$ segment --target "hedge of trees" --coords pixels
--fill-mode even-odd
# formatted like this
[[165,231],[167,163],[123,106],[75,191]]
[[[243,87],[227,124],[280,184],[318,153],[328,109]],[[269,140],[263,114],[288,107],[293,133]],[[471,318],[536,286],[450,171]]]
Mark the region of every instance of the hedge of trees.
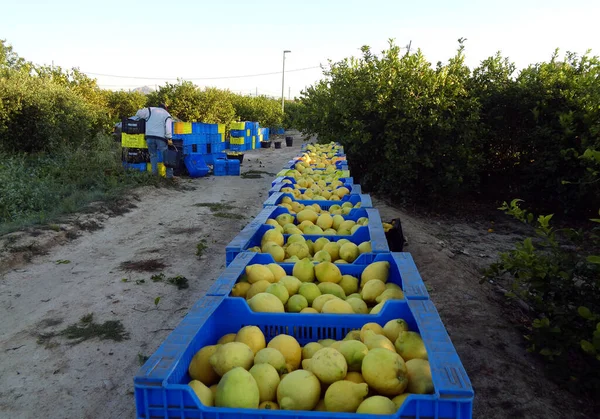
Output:
[[76,211],[93,200],[110,198],[140,184],[155,184],[161,180],[143,173],[125,172],[121,164],[121,149],[108,135],[120,118],[134,115],[137,110],[146,106],[155,106],[162,102],[168,105],[173,116],[184,121],[201,121],[211,123],[228,123],[235,120],[251,120],[260,122],[262,126],[275,127],[281,125],[283,117],[279,101],[265,97],[245,97],[214,88],[201,89],[189,82],[181,80],[176,83],[166,85],[148,95],[137,92],[112,91],[100,89],[95,81],[76,69],[66,70],[62,68],[36,65],[23,59],[4,41],[0,40],[0,234],[34,223],[45,223],[61,214]]
[[199,121],[211,123],[227,123],[237,120],[259,121],[262,126],[271,127],[281,126],[284,116],[278,100],[265,97],[249,97],[237,95],[229,91],[212,88],[201,89],[188,81],[180,80],[176,83],[168,83],[148,95],[137,92],[113,91],[100,89],[95,81],[76,69],[66,70],[61,68],[36,65],[19,57],[5,41],[0,40],[0,150],[7,152],[23,152],[52,151],[64,146],[76,147],[84,143],[92,141],[97,134],[109,133],[115,123],[122,117],[134,115],[137,110],[145,106],[156,106],[160,103],[166,103],[174,117],[184,121]]
[[[561,58],[556,50],[549,61],[530,65],[519,72],[509,59],[497,54],[488,58],[472,71],[464,64],[465,54],[463,42],[459,39],[459,49],[446,64],[431,65],[421,51],[405,55],[393,42],[378,56],[365,46],[360,57],[330,63],[323,79],[303,92],[295,120],[297,127],[308,133],[317,134],[321,142],[338,141],[344,145],[353,175],[365,187],[400,200],[408,200],[442,207],[468,199],[496,201],[506,213],[531,226],[532,236],[519,243],[485,271],[485,277],[508,286],[507,298],[520,298],[531,310],[523,314],[531,321],[522,327],[528,350],[544,357],[552,376],[573,391],[595,396],[600,390],[600,226],[600,75],[600,62],[597,57],[567,53]],[[541,210],[563,216],[561,228],[553,227],[552,215],[538,215]],[[566,216],[577,220],[578,228],[565,228]]]
[[580,158],[587,149],[600,150],[600,62],[597,57],[567,53],[562,59],[556,51],[548,61],[531,65],[519,72],[508,59],[497,54],[485,60],[472,71],[465,65],[465,51],[460,39],[458,51],[446,64],[431,65],[420,50],[406,55],[391,41],[388,49],[376,56],[368,47],[362,47],[362,56],[331,63],[322,80],[303,92],[301,117],[297,125],[306,132],[317,134],[322,141],[339,141],[344,145],[352,164],[353,172],[366,187],[395,197],[443,205],[459,197],[472,196],[503,200],[518,196],[537,208],[563,213],[592,213],[600,206],[600,183],[592,179],[598,166]]

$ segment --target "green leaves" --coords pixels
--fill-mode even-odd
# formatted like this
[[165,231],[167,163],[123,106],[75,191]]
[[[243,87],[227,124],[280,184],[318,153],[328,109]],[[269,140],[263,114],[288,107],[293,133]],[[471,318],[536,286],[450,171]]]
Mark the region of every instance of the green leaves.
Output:
[[595,317],[593,315],[591,312],[587,307],[581,306],[579,306],[577,312],[578,310],[578,314],[585,319],[589,320]]
[[588,262],[596,264],[600,264],[600,256],[594,255],[590,255],[592,256],[588,256],[586,259]]

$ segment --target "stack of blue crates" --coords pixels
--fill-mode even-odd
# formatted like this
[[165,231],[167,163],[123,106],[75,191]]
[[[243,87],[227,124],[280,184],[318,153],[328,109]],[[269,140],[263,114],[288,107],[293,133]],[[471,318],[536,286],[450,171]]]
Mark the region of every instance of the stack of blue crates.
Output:
[[211,124],[199,122],[192,122],[192,133],[188,134],[174,134],[173,139],[179,140],[183,141],[183,152],[184,156],[194,154],[202,154],[206,163],[212,165],[215,159],[225,157],[224,152],[226,148],[226,143],[221,141],[221,136],[218,131],[218,124]]
[[259,128],[259,132],[261,136],[262,134],[262,141],[268,141],[269,139],[269,135],[270,131],[269,128],[266,128],[262,127],[264,128]]
[[[257,326],[263,333],[267,342],[282,333],[291,335],[302,345],[321,339],[343,340],[350,331],[359,330],[366,324],[374,322],[383,327],[387,322],[401,318],[407,322],[409,330],[419,333],[426,347],[433,383],[433,392],[429,394],[410,394],[395,413],[385,417],[399,419],[472,419],[474,393],[471,383],[429,294],[410,253],[402,252],[390,252],[378,209],[372,208],[370,196],[361,194],[360,184],[355,186],[348,172],[343,180],[352,192],[344,197],[343,202],[362,203],[361,208],[354,208],[342,217],[346,220],[357,220],[366,216],[369,222],[355,230],[351,235],[326,237],[332,242],[343,238],[353,243],[371,242],[371,252],[361,254],[354,262],[337,265],[342,274],[360,278],[367,266],[374,262],[386,262],[389,266],[388,282],[402,288],[404,299],[387,301],[377,314],[354,314],[258,313],[251,310],[245,299],[231,296],[232,289],[241,278],[249,265],[277,263],[289,275],[293,275],[293,263],[276,262],[269,253],[255,253],[252,248],[260,245],[265,232],[273,228],[266,221],[285,213],[295,217],[287,208],[277,205],[285,195],[276,191],[268,198],[263,209],[226,247],[225,269],[203,298],[196,302],[178,326],[141,368],[134,379],[135,401],[138,419],[162,418],[213,419],[249,418],[254,419],[364,419],[376,416],[370,415],[312,411],[295,411],[209,407],[202,404],[194,391],[188,384],[191,379],[188,368],[194,355],[205,346],[214,345],[224,335],[237,332],[244,326]],[[214,163],[214,175],[230,174],[239,169],[239,161],[217,159]],[[337,201],[300,201],[304,205],[318,203],[324,210]],[[305,235],[306,240],[315,241],[324,235]],[[285,178],[279,178],[272,183],[282,188]],[[284,233],[284,242],[291,236]],[[245,132],[239,139],[248,137]],[[295,196],[285,194],[293,200]]]

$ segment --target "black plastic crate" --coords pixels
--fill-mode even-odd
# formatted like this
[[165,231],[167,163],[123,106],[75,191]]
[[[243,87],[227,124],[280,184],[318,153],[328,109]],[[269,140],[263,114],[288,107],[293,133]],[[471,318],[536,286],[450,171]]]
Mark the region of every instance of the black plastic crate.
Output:
[[144,119],[136,120],[131,119],[127,118],[123,118],[122,121],[121,132],[128,134],[145,134],[145,126],[146,122]]
[[128,163],[144,163],[150,162],[149,154],[147,149],[123,148],[122,151],[122,161]]

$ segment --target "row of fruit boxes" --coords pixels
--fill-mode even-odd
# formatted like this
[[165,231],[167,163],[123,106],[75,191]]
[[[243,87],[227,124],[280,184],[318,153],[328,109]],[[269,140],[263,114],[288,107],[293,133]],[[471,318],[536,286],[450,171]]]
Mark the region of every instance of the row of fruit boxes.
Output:
[[[372,209],[369,195],[349,194],[345,200],[355,206],[360,202],[360,208],[354,208],[344,215],[344,220],[368,219],[368,224],[358,227],[350,236],[322,236],[333,242],[345,240],[355,244],[367,240],[371,243],[371,251],[360,254],[353,262],[336,265],[341,274],[360,279],[369,266],[389,266],[386,282],[402,290],[404,298],[385,301],[376,314],[326,314],[310,315],[294,312],[254,312],[247,300],[233,295],[237,287],[243,281],[248,267],[276,265],[289,277],[294,274],[295,263],[276,262],[271,254],[251,252],[251,248],[259,245],[266,230],[273,229],[265,222],[287,213],[297,222],[296,217],[286,208],[278,206],[286,195],[274,191],[261,212],[227,247],[227,267],[205,296],[196,303],[178,326],[141,368],[134,380],[137,418],[190,418],[225,419],[242,418],[356,418],[382,417],[367,414],[296,410],[274,410],[214,407],[201,401],[199,394],[188,384],[195,378],[190,375],[192,359],[203,348],[216,344],[250,326],[259,328],[267,343],[283,334],[293,337],[300,345],[327,340],[339,341],[354,331],[364,329],[366,324],[377,324],[383,326],[396,319],[405,321],[410,331],[419,333],[427,353],[433,387],[431,394],[410,394],[401,404],[400,409],[383,417],[396,418],[471,418],[474,394],[470,381],[413,261],[410,253],[390,253],[381,226],[381,219],[377,210]],[[301,201],[303,205],[318,204],[324,211],[336,204],[325,201]],[[318,237],[306,234],[303,239],[316,241]],[[271,409],[272,402],[264,402],[265,409]],[[281,177],[272,182],[274,186],[282,181]],[[345,179],[353,183],[348,172]]]

